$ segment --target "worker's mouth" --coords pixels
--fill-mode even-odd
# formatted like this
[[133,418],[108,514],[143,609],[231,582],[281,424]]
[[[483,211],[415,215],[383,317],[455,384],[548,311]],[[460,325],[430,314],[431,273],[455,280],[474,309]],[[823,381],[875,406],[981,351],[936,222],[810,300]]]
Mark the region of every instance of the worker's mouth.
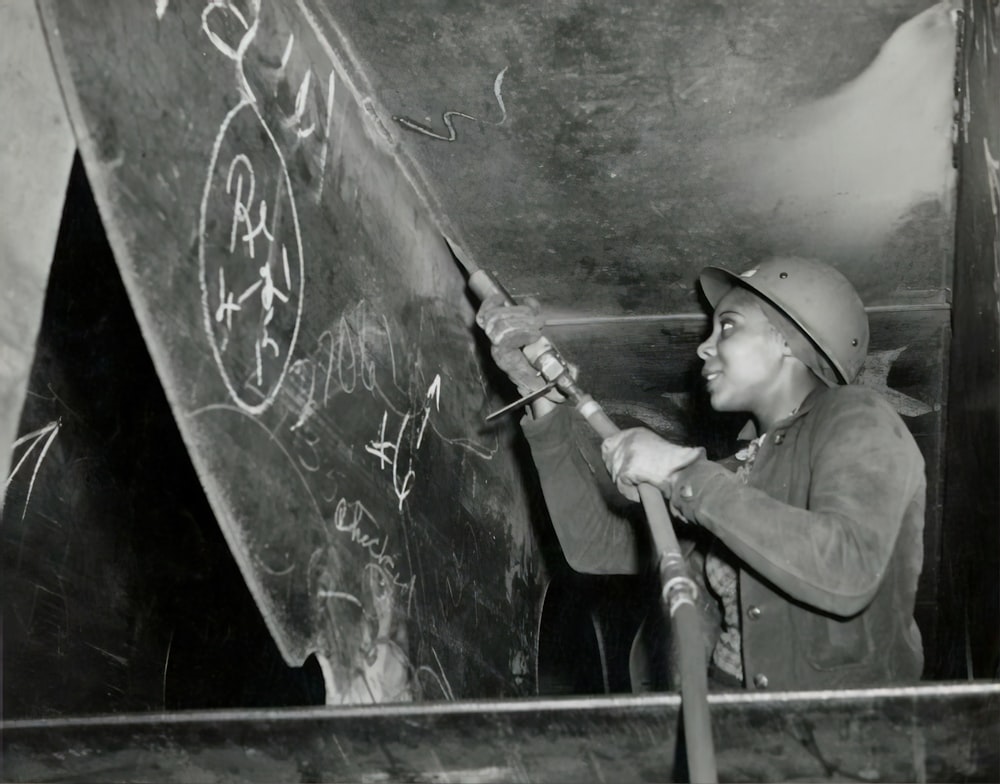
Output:
[[703,373],[703,377],[707,386],[710,386],[714,380],[721,376],[721,371],[715,371],[713,372]]

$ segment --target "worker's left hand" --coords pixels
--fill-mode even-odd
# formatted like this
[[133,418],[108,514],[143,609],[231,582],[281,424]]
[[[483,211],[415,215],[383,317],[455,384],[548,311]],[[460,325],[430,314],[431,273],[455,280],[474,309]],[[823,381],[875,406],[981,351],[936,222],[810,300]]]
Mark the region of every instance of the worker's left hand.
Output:
[[[521,397],[533,395],[546,385],[539,372],[529,363],[522,350],[527,345],[535,342],[541,338],[544,321],[539,303],[532,298],[525,298],[523,305],[510,305],[501,294],[489,295],[481,304],[476,316],[477,323],[484,331],[492,343],[491,353],[496,364],[514,382]],[[565,398],[557,389],[551,389],[544,398],[556,403],[565,402]],[[574,380],[578,374],[575,365],[567,364],[568,371]]]
[[672,494],[674,473],[689,465],[704,455],[702,448],[684,447],[672,443],[645,428],[631,428],[606,438],[601,445],[602,454],[606,467],[621,493],[634,502],[639,500],[638,485],[646,483],[655,486],[668,498]]

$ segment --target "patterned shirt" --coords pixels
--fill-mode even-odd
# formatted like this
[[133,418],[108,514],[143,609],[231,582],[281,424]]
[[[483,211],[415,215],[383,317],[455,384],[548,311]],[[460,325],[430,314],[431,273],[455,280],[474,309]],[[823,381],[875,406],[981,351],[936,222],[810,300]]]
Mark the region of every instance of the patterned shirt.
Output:
[[[744,678],[742,661],[740,616],[738,591],[739,583],[737,570],[711,550],[705,560],[705,576],[710,587],[720,600],[723,610],[723,630],[712,653],[712,662],[720,670],[735,677],[742,683]],[[750,442],[746,448],[737,452],[735,456],[742,463],[737,472],[737,477],[743,484],[747,484],[756,456],[766,437],[766,433]]]

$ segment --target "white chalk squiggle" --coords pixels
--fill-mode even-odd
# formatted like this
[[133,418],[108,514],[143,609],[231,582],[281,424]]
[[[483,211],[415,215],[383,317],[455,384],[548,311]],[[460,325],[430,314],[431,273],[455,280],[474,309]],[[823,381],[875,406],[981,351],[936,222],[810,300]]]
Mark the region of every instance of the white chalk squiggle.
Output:
[[[485,122],[474,116],[461,112],[448,110],[442,114],[442,120],[448,131],[447,137],[422,124],[403,116],[394,116],[393,119],[405,128],[432,138],[439,140],[451,142],[455,141],[458,136],[451,118],[460,117],[476,122]],[[506,122],[507,114],[501,91],[502,82],[509,66],[502,69],[497,75],[494,81],[493,93],[501,111],[501,119],[494,123],[488,123],[499,126]]]

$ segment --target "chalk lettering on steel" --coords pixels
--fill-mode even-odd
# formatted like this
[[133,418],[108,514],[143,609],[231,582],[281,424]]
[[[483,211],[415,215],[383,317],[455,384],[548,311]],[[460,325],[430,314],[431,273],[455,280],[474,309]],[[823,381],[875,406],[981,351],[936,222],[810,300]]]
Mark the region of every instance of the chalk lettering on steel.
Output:
[[[329,504],[336,500],[332,515],[325,514],[319,500],[314,493],[308,477],[316,471],[304,475],[301,455],[295,455],[285,446],[277,433],[268,427],[257,417],[238,407],[228,404],[211,404],[189,412],[188,417],[197,418],[212,412],[228,412],[244,417],[259,427],[268,437],[268,442],[275,446],[300,481],[313,510],[318,529],[325,535],[331,547],[341,540],[340,534],[346,534],[349,541],[368,554],[371,567],[378,567],[391,584],[407,594],[408,601],[412,601],[416,586],[416,576],[405,579],[397,568],[398,553],[389,551],[388,534],[381,533],[384,528],[360,500],[350,501],[336,493],[329,495],[321,493],[322,498]],[[286,565],[278,567],[261,564],[268,573],[275,574],[290,572]],[[310,556],[310,565],[314,564],[317,558],[325,548],[321,547]],[[333,473],[332,469],[326,472],[327,478]]]
[[[304,286],[304,264],[300,228],[287,167],[273,136],[254,105],[242,100],[226,117],[214,143],[200,211],[199,236],[199,261],[204,323],[217,365],[232,400],[250,413],[260,413],[271,405],[287,372],[298,335],[302,314]],[[263,128],[271,146],[263,156],[273,155],[270,168],[275,181],[273,203],[258,195],[258,176],[254,162],[246,152],[235,153],[225,170],[224,187],[216,187],[225,138],[244,138],[251,128]],[[248,365],[248,355],[252,357],[255,385],[265,392],[260,402],[250,403],[237,391],[230,368]],[[225,196],[231,197],[231,219],[224,244],[211,236],[217,222],[208,223],[209,210]],[[287,204],[291,221],[292,260],[286,243],[280,238],[284,227],[282,207]],[[279,309],[291,309],[291,316],[284,316],[282,330],[274,331],[272,326]],[[267,261],[259,264],[257,246],[261,241],[267,244]],[[218,278],[219,289],[214,299],[208,281]],[[254,294],[260,302],[249,303]]]
[[501,119],[496,122],[489,122],[463,112],[449,110],[442,113],[442,120],[448,131],[447,136],[438,133],[429,127],[423,124],[404,116],[393,116],[394,120],[402,126],[407,129],[434,139],[450,142],[456,141],[457,134],[451,117],[460,117],[475,122],[481,122],[498,126],[506,122],[507,114],[501,90],[504,77],[509,65],[500,71],[495,78],[493,88],[494,95],[501,112]]
[[[253,19],[252,24],[232,0],[211,0],[202,11],[202,30],[219,52],[236,63],[240,91],[243,98],[249,102],[256,103],[244,70],[244,56],[247,49],[254,40],[258,29],[261,0],[249,0],[247,5]],[[210,21],[214,11],[221,11],[230,13],[243,28],[244,32],[235,50],[212,29]]]
[[412,455],[405,473],[401,473],[400,459],[402,439],[412,416],[409,412],[405,414],[399,426],[395,442],[387,440],[385,434],[387,423],[388,412],[384,412],[382,419],[378,440],[373,440],[365,445],[365,451],[379,458],[380,468],[384,469],[387,463],[391,465],[392,471],[393,488],[398,500],[399,511],[402,511],[403,503],[412,490],[416,474],[412,467]]
[[[231,398],[243,409],[257,415],[272,405],[288,370],[301,322],[304,285],[304,265],[300,227],[288,169],[277,140],[258,109],[244,69],[244,55],[257,36],[261,0],[249,0],[242,8],[230,0],[212,0],[202,9],[202,31],[217,50],[236,64],[240,101],[225,117],[213,144],[199,216],[199,263],[204,323],[215,361]],[[239,367],[252,367],[252,379],[262,398],[252,403],[237,390],[231,373]],[[217,214],[228,196],[232,211],[228,229],[228,249],[216,238]],[[213,23],[233,23],[242,36],[234,49]],[[254,151],[238,148],[242,140],[263,137],[270,143]],[[284,236],[287,223],[283,212],[287,205],[293,244],[291,260]],[[258,194],[260,174],[273,191],[272,201]],[[260,241],[266,244],[266,262],[259,263],[257,248]],[[231,156],[226,167],[223,152],[227,140]],[[218,279],[218,290],[213,301],[210,283]],[[224,192],[218,180],[224,171]],[[290,57],[292,37],[285,52]]]

